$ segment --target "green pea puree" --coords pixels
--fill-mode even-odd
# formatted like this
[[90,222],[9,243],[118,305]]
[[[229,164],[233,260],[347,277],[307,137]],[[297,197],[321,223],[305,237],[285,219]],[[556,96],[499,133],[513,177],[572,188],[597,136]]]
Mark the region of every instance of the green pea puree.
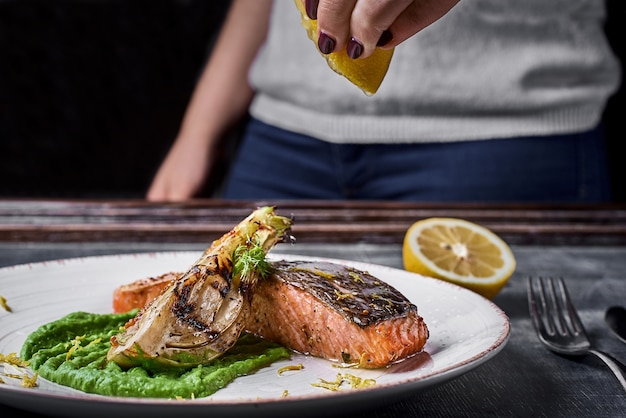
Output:
[[29,335],[22,347],[20,357],[29,362],[30,367],[42,377],[55,383],[90,393],[112,396],[166,398],[197,398],[209,396],[227,385],[239,376],[250,374],[279,360],[289,358],[289,349],[248,334],[243,334],[235,345],[222,356],[205,365],[197,366],[191,369],[175,369],[157,372],[150,372],[139,367],[124,370],[115,363],[107,361],[106,356],[110,348],[110,337],[116,334],[123,325],[136,314],[136,310],[122,314],[99,314],[83,312],[75,312],[40,327]]

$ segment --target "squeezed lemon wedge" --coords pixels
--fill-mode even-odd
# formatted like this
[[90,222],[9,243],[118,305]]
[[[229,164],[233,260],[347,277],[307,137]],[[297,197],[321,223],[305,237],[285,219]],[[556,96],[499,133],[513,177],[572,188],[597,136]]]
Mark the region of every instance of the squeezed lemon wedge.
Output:
[[[345,50],[338,51],[328,54],[322,54],[326,60],[330,68],[337,73],[343,76],[363,91],[366,95],[370,96],[376,93],[383,81],[387,73],[393,55],[394,49],[386,49],[376,48],[372,54],[365,58],[353,59],[348,56]],[[309,19],[301,0],[294,0],[301,14],[301,24],[306,29],[308,36],[314,43],[317,49],[318,42],[317,21]]]

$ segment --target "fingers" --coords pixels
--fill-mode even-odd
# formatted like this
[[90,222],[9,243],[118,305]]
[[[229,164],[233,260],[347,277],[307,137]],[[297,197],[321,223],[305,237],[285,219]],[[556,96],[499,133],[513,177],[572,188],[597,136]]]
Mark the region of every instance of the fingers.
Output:
[[304,0],[307,13],[309,17],[318,21],[318,46],[321,52],[328,54],[345,48],[351,58],[368,57],[377,46],[388,48],[394,47],[434,22],[447,13],[460,0]]
[[211,158],[206,151],[198,147],[190,137],[179,137],[176,141],[159,168],[146,194],[146,200],[151,201],[183,201],[194,197],[201,192],[210,171]]
[[[407,7],[414,2],[411,0],[359,0],[353,9],[350,21],[350,35],[349,46],[360,44],[362,47],[362,54],[350,54],[352,49],[348,48],[348,53],[352,58],[365,57],[370,55],[374,50],[386,30],[391,27],[398,17],[402,15]],[[392,37],[396,36],[391,32],[387,32]]]
[[396,46],[430,25],[442,17],[457,4],[459,0],[424,0],[420,1],[414,1],[401,13],[389,27],[389,31],[394,37],[382,47],[387,48],[391,48]]
[[327,54],[331,52],[345,48],[350,32],[351,15],[358,0],[305,0],[307,13],[312,12],[316,9],[316,14],[318,22],[318,46],[321,52]]

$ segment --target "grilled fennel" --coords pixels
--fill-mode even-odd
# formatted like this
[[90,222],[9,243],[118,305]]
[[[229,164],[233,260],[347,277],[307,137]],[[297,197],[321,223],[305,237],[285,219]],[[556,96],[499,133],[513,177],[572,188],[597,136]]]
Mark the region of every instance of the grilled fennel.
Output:
[[191,367],[206,363],[222,354],[235,344],[245,327],[249,313],[254,287],[259,277],[267,272],[269,264],[265,259],[266,253],[289,234],[292,219],[276,215],[272,206],[265,206],[257,209],[230,231],[214,242],[183,275],[169,284],[163,292],[126,324],[124,329],[111,339],[111,347],[106,358],[125,368],[140,366],[149,370],[157,370],[170,367]]

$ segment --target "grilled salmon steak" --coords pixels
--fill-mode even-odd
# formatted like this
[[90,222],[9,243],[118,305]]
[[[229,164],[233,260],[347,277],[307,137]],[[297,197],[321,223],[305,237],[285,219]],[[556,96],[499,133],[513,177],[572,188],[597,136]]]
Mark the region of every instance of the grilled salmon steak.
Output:
[[[418,313],[417,307],[392,286],[366,272],[341,264],[317,261],[282,261],[272,261],[272,274],[257,282],[246,326],[246,331],[281,344],[295,351],[342,363],[355,364],[364,368],[378,368],[406,358],[421,351],[429,336],[427,325]],[[113,307],[116,312],[124,312],[134,308],[141,308],[157,290],[165,287],[176,273],[170,273],[154,278],[142,279],[115,289]]]
[[276,342],[296,351],[344,363],[355,363],[364,368],[376,368],[385,366],[421,351],[428,338],[428,328],[414,305],[393,287],[366,272],[344,265],[326,262],[290,261],[273,262],[275,270],[258,288],[254,296],[247,326],[247,331]]
[[124,313],[136,308],[142,308],[157,297],[168,284],[182,275],[182,273],[176,273],[171,272],[155,277],[142,278],[131,283],[122,285],[115,289],[113,293],[113,311],[116,313]]

